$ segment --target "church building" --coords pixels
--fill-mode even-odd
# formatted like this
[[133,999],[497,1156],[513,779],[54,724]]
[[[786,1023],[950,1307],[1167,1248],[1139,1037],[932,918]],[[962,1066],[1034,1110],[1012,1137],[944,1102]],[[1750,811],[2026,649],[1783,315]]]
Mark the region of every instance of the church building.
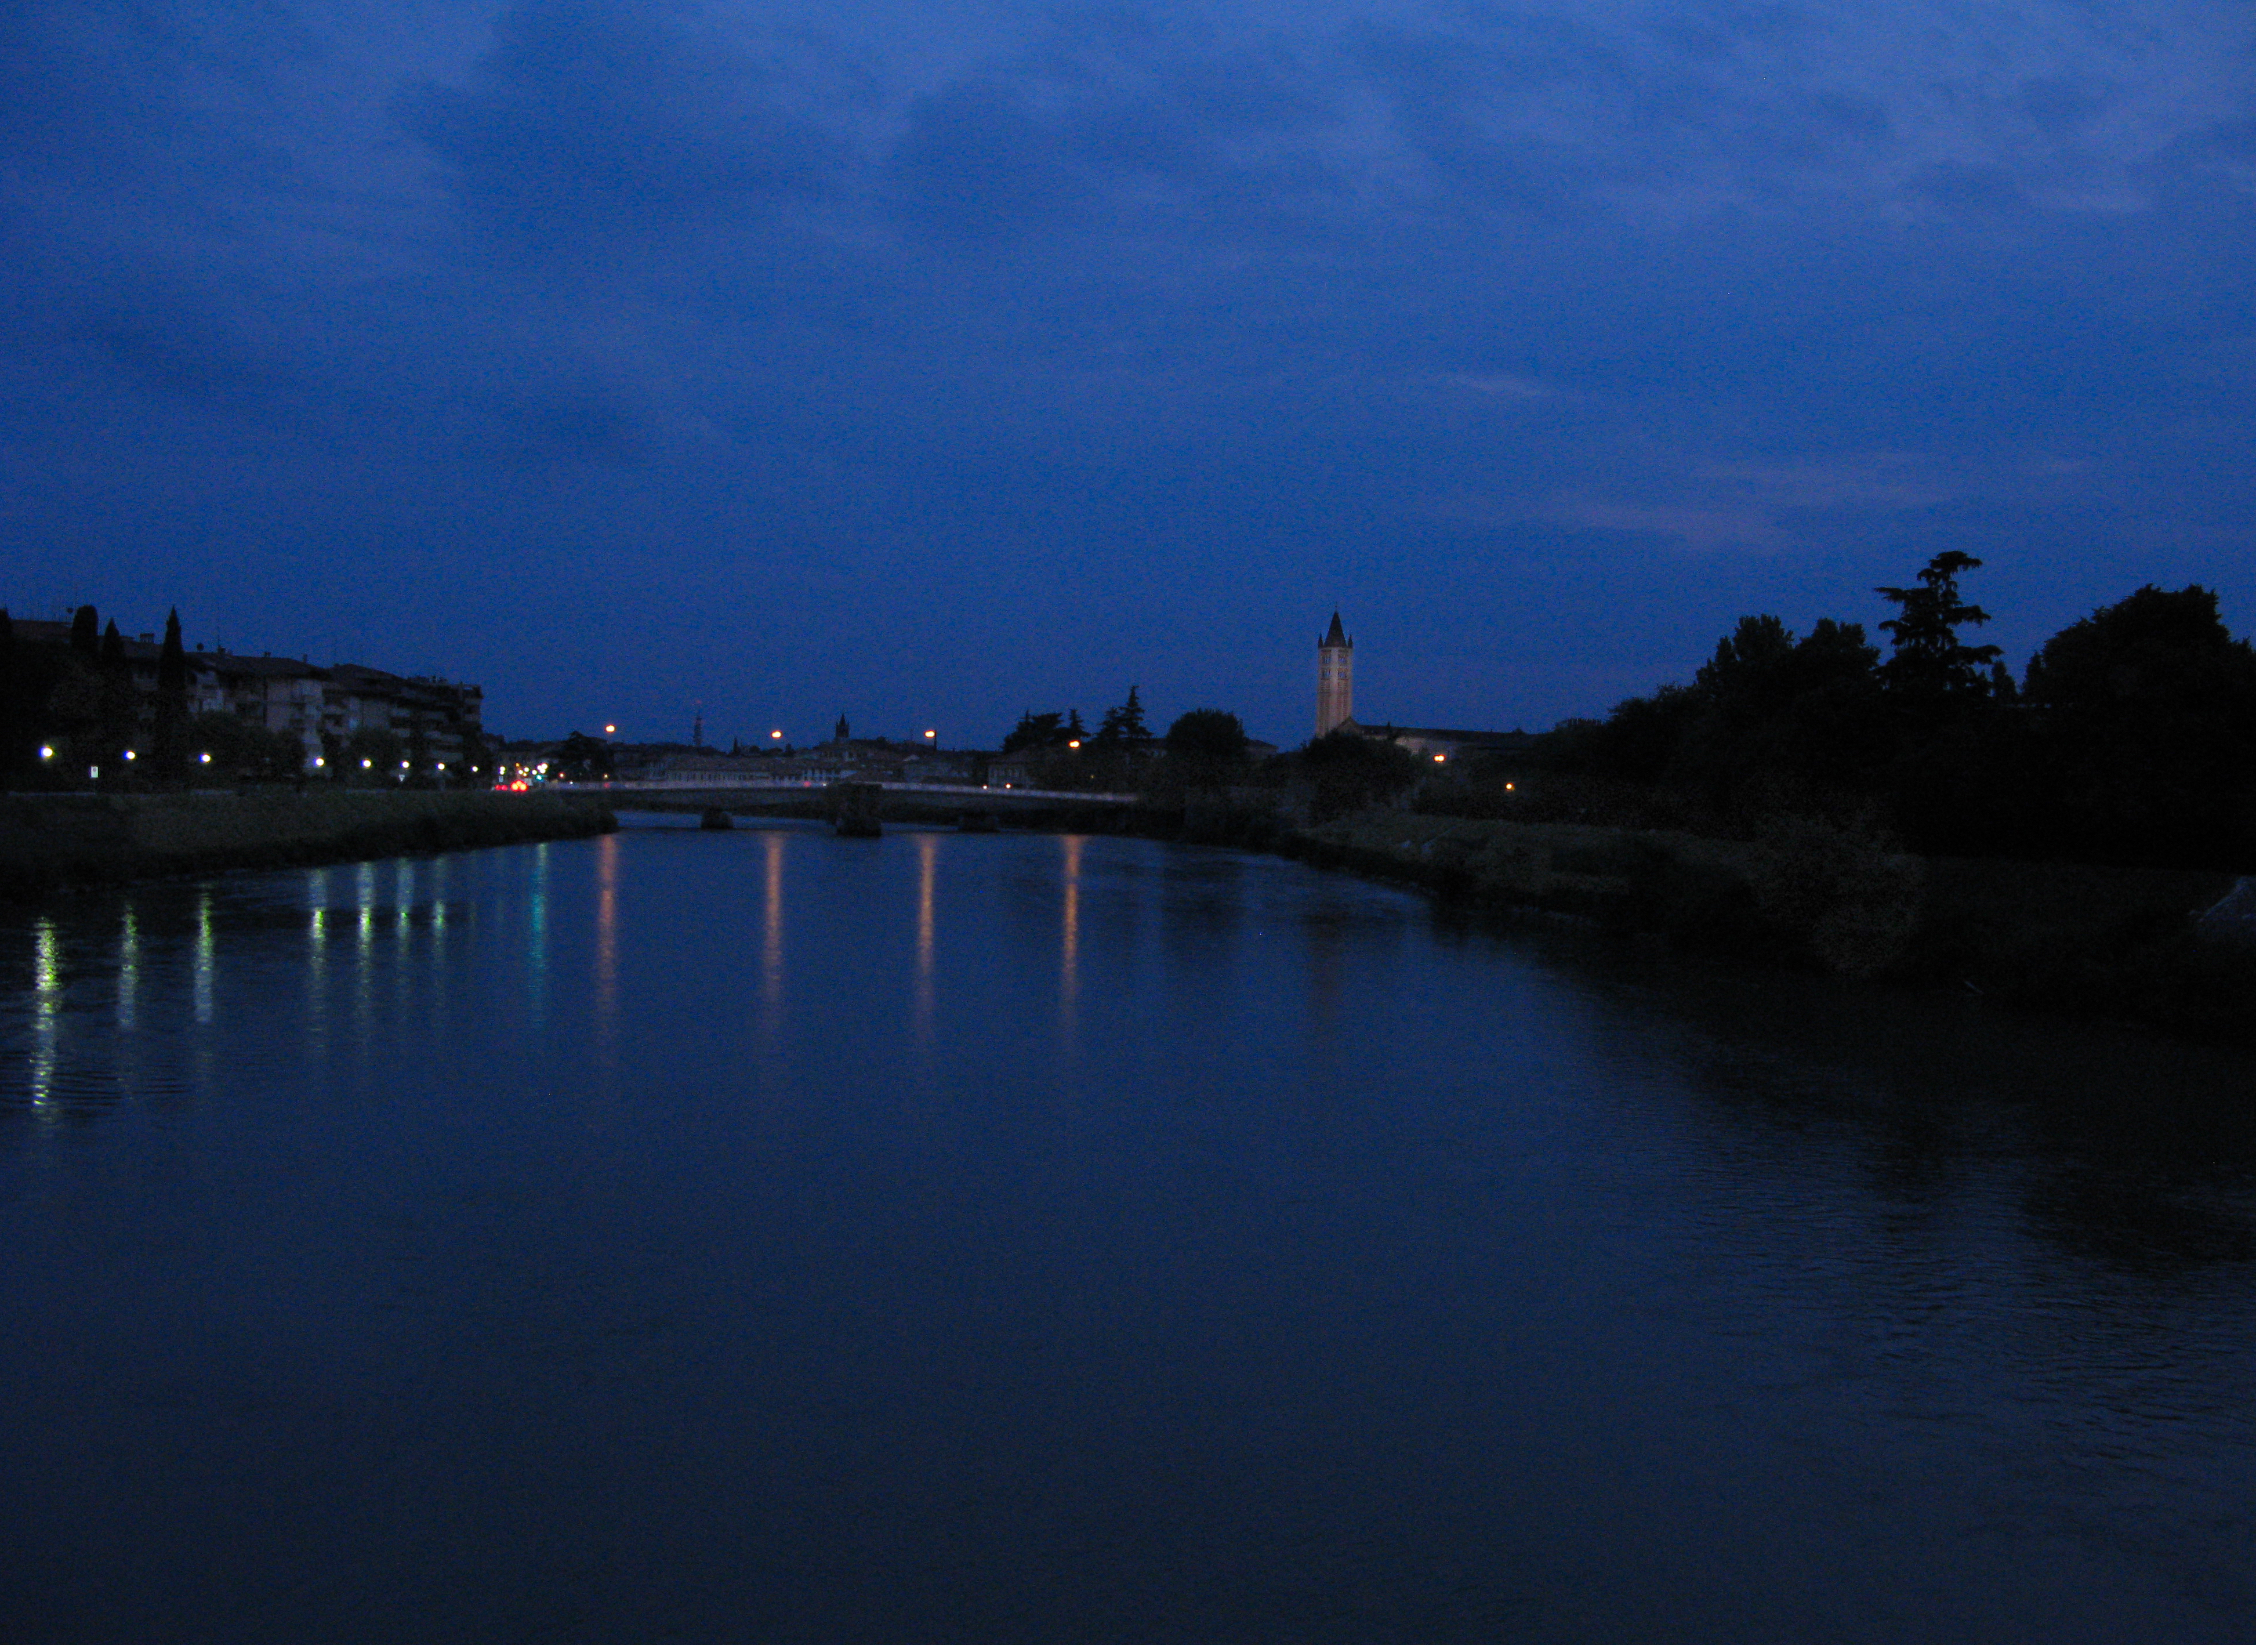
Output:
[[1353,645],[1335,609],[1328,632],[1319,640],[1316,735],[1320,737],[1337,730],[1390,743],[1440,763],[1467,752],[1523,753],[1536,741],[1525,731],[1499,732],[1434,727],[1364,726],[1353,718]]

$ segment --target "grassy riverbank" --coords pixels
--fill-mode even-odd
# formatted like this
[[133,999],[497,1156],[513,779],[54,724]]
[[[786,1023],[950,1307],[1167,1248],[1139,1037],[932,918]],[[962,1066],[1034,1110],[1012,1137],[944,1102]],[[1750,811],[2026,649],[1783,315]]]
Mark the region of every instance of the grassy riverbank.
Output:
[[616,827],[608,809],[555,796],[517,793],[274,789],[231,793],[127,795],[32,794],[0,796],[0,898],[25,902],[64,887],[242,868],[292,866],[589,835]]
[[2233,885],[2229,874],[1909,857],[1857,833],[1796,822],[1755,841],[1718,840],[1665,831],[1460,819],[1382,811],[1298,831],[1272,847],[1316,863],[1406,879],[1492,909],[1566,915],[1621,930],[1657,934],[1678,945],[1881,981],[1957,989],[2016,1006],[2133,1022],[2199,1038],[2256,1045],[2256,952],[2201,940],[2192,921]]

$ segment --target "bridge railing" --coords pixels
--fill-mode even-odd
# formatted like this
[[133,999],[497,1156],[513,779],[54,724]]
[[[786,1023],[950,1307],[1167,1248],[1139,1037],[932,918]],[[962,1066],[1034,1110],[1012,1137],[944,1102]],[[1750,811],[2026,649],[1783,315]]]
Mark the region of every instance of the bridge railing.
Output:
[[[632,794],[636,793],[665,794],[748,791],[787,793],[819,793],[831,787],[834,781],[867,783],[868,779],[782,779],[747,776],[733,773],[707,778],[672,778],[619,780],[597,783],[551,782],[546,788],[565,792]],[[874,784],[887,793],[946,796],[970,802],[1008,800],[1048,800],[1115,805],[1137,803],[1142,797],[1136,793],[1041,790],[1009,786],[884,781]]]

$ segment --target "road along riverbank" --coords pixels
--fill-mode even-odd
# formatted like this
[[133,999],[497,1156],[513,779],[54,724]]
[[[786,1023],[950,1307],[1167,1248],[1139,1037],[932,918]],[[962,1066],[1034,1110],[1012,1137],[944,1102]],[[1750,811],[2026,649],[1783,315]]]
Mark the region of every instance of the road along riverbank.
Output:
[[592,835],[612,831],[617,822],[607,806],[534,793],[387,791],[273,789],[226,793],[121,795],[25,794],[0,796],[0,901],[31,901],[70,887],[244,868],[295,866]]

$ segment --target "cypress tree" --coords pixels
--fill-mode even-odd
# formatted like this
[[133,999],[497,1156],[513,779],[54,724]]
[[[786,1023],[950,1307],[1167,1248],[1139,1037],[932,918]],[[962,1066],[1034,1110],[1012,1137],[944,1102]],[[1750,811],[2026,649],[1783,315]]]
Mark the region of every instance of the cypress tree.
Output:
[[188,741],[188,672],[176,608],[169,612],[158,668],[152,750],[156,779],[169,786],[183,785],[189,776]]
[[89,604],[79,607],[73,617],[69,642],[72,651],[91,667],[98,665],[100,658],[99,626],[95,607]]
[[102,741],[95,757],[106,775],[122,782],[131,772],[124,755],[135,739],[139,706],[123,638],[113,618],[102,633],[99,656],[99,733]]

